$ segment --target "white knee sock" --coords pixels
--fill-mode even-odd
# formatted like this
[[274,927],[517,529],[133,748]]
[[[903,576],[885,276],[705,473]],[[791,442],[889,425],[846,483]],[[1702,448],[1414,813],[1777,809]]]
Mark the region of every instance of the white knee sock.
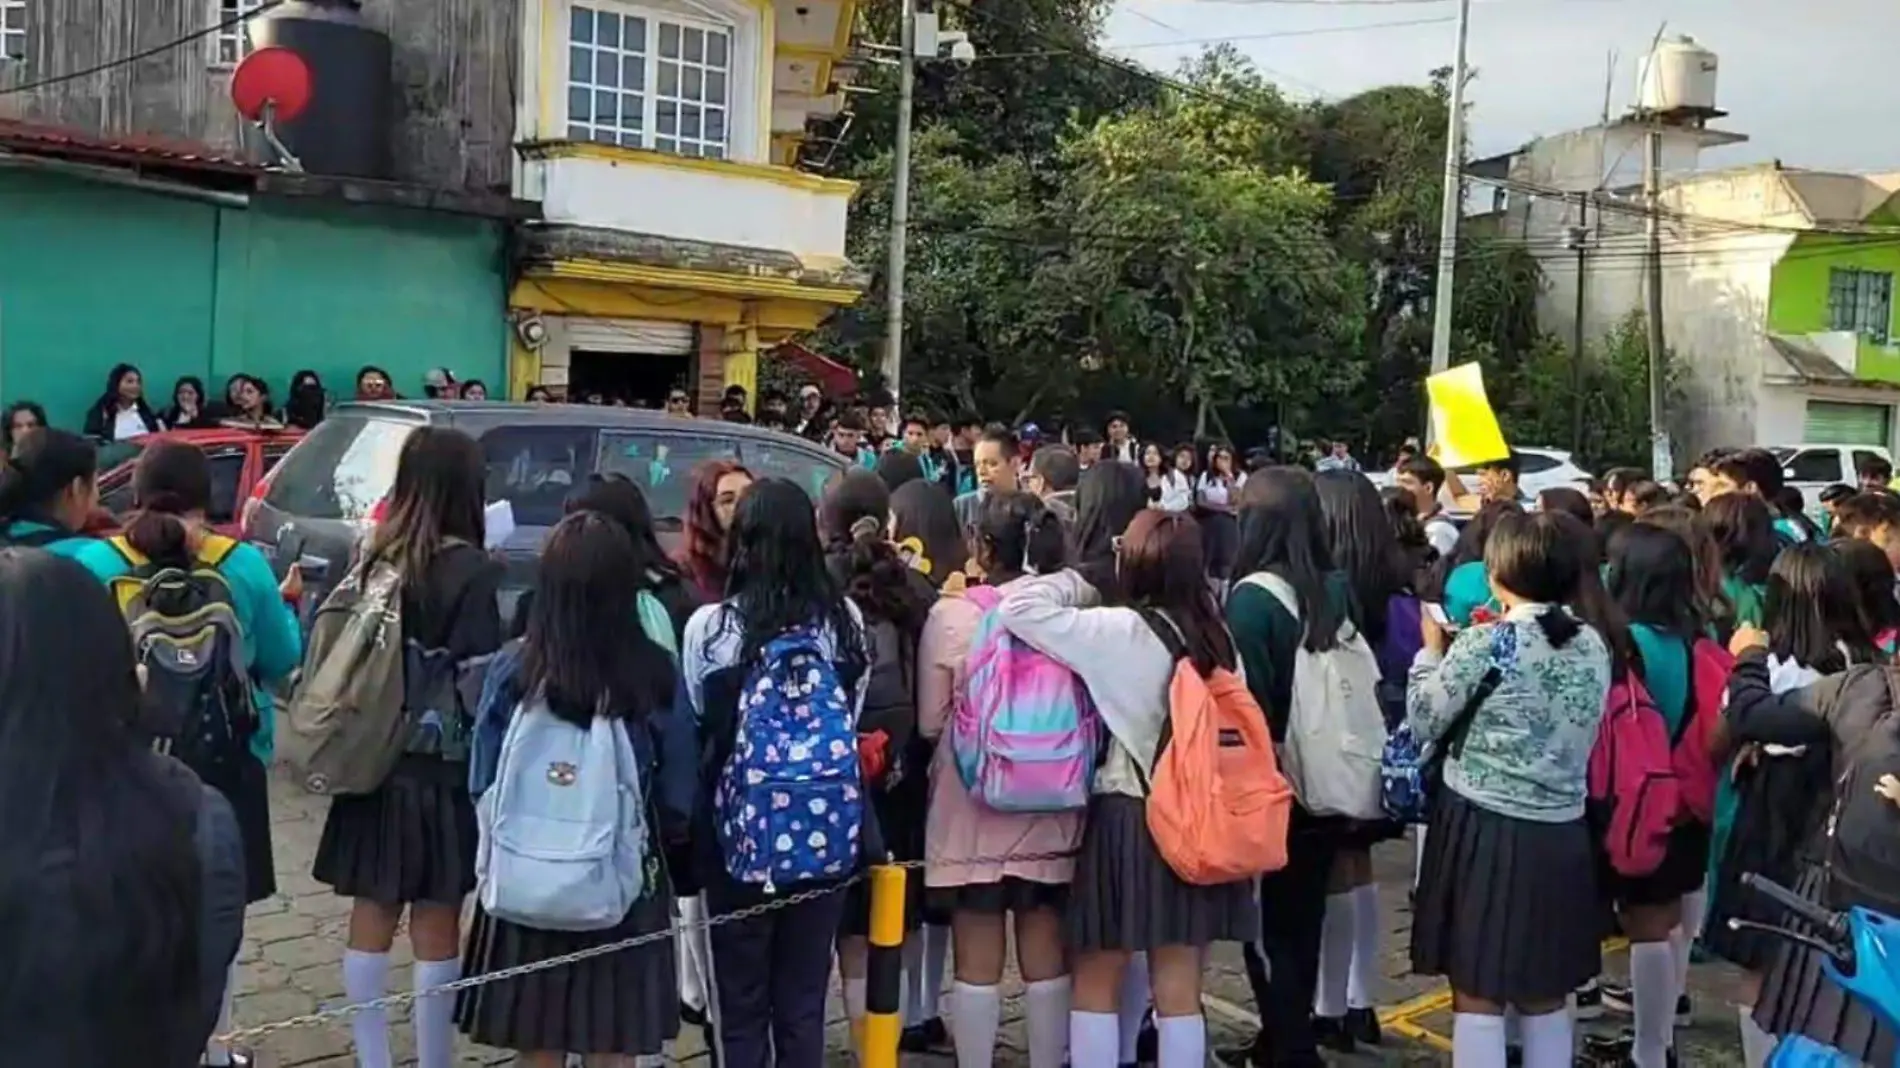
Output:
[[1063,1068],[1068,1051],[1071,996],[1071,980],[1068,976],[1026,983],[1025,1007],[1029,1068]]
[[1118,1005],[1119,1064],[1135,1063],[1141,1025],[1151,1001],[1150,975],[1147,955],[1143,951],[1132,954],[1124,971]]
[[1119,1024],[1116,1014],[1088,1012],[1075,1010],[1070,1013],[1069,1027],[1070,1062],[1074,1068],[1115,1068],[1119,1063]]
[[951,929],[947,926],[930,925],[924,928],[923,987],[919,1010],[921,1014],[919,1023],[940,1018],[940,1002],[951,943]]
[[[237,965],[233,961],[228,970],[218,1019],[213,1032],[214,1036],[232,1031]],[[204,1063],[211,1066],[228,1066],[231,1062],[231,1048],[214,1040],[208,1042],[205,1052]]]
[[1355,919],[1354,898],[1352,892],[1327,895],[1318,964],[1318,980],[1315,987],[1313,1010],[1316,1016],[1334,1019],[1343,1018],[1347,1007],[1347,989],[1353,950]]
[[[432,994],[419,998],[412,1005],[412,1018],[417,1048],[417,1068],[454,1068],[454,1036],[453,1013],[455,994]],[[460,959],[452,958],[439,961],[416,961],[413,970],[414,989],[418,992],[451,983],[460,978]]]
[[866,1011],[866,999],[867,979],[842,978],[842,996],[848,1019],[854,1024],[862,1020]]
[[1687,979],[1692,957],[1694,941],[1699,935],[1706,915],[1707,901],[1706,891],[1698,890],[1681,898],[1681,923],[1671,934],[1671,942],[1676,958],[1676,983],[1678,994],[1687,990]]
[[1415,851],[1415,863],[1412,887],[1416,890],[1425,850],[1427,826],[1423,824],[1413,826],[1413,836]]
[[1000,989],[997,985],[979,986],[960,982],[954,983],[951,1024],[958,1068],[990,1068],[993,1061],[1002,1005]]
[[[351,1004],[378,999],[386,995],[389,964],[388,953],[370,953],[346,949],[343,954],[342,967],[345,996]],[[356,1013],[350,1018],[358,1068],[392,1068],[387,1012],[383,1008]]]
[[1524,1051],[1523,1068],[1572,1068],[1574,1061],[1574,1025],[1570,1012],[1561,1010],[1536,1016],[1520,1015],[1520,1027],[1523,1038]]
[[682,933],[676,935],[678,958],[677,966],[680,998],[683,1004],[696,1010],[704,1010],[707,1006],[707,986],[700,948],[700,933],[694,929],[705,918],[701,897],[692,896],[675,898]]
[[1754,1006],[1744,1005],[1738,1007],[1741,1042],[1745,1065],[1749,1068],[1763,1068],[1774,1048],[1775,1038],[1763,1030],[1753,1018]]
[[923,983],[924,938],[921,931],[914,931],[907,934],[902,949],[902,970],[903,978],[901,1024],[907,1028],[923,1023],[923,1019],[920,1014]]
[[1457,1068],[1505,1068],[1506,1060],[1504,1021],[1502,1017],[1460,1013],[1454,1014],[1452,1062]]
[[1198,1014],[1190,1016],[1157,1017],[1158,1046],[1158,1068],[1204,1068],[1206,1061],[1206,1032],[1204,1018]]
[[1629,966],[1632,992],[1634,1040],[1631,1057],[1637,1068],[1666,1068],[1666,1056],[1673,1039],[1676,995],[1676,964],[1674,951],[1670,941],[1634,943],[1629,947]]
[[1351,1009],[1363,1009],[1375,1006],[1372,989],[1377,980],[1381,929],[1378,894],[1376,883],[1355,888],[1352,894],[1354,917],[1351,963],[1347,987],[1347,1006]]

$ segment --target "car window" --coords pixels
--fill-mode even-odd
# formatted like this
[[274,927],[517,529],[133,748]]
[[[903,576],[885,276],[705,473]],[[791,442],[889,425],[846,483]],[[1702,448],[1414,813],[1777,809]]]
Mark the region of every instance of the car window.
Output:
[[1852,473],[1857,476],[1863,465],[1872,464],[1877,465],[1887,463],[1886,457],[1872,451],[1856,449],[1852,454],[1855,467]]
[[294,447],[294,443],[269,444],[263,447],[261,455],[261,467],[260,474],[267,474],[274,470],[277,465]]
[[744,447],[744,463],[757,478],[780,478],[790,480],[806,491],[815,504],[821,500],[825,486],[842,468],[843,457],[836,463],[829,463],[818,453],[792,445],[747,440]]
[[626,477],[641,489],[659,527],[677,530],[684,517],[695,468],[709,460],[738,458],[737,443],[731,439],[702,435],[640,430],[603,432],[600,443],[599,469],[602,474],[616,474]]
[[1552,470],[1559,466],[1562,461],[1556,457],[1546,454],[1530,452],[1519,452],[1520,475],[1536,474]]
[[112,471],[99,479],[99,500],[102,508],[116,517],[121,517],[130,510],[132,503],[132,484],[129,467]]
[[516,426],[491,429],[480,438],[486,460],[485,497],[490,502],[509,500],[518,526],[551,526],[559,521],[567,496],[593,472],[596,428],[583,426]]
[[288,514],[304,518],[356,521],[364,520],[393,484],[400,449],[417,424],[343,413],[326,418],[297,445],[274,470],[266,500],[269,505]]
[[238,505],[246,450],[242,447],[218,447],[206,450],[210,479],[210,498],[206,516],[213,525],[227,523],[235,519]]
[[1840,452],[1836,449],[1807,449],[1796,453],[1787,463],[1787,480],[1797,482],[1821,482],[1832,483],[1840,480],[1842,474]]

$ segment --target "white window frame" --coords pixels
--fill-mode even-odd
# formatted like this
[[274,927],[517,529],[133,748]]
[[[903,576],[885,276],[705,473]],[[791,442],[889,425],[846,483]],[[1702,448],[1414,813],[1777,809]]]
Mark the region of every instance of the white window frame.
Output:
[[[598,53],[597,47],[572,42],[573,11],[576,6],[645,20],[647,37],[640,94],[642,117],[638,144],[623,140],[608,142],[695,158],[711,158],[756,163],[760,156],[757,132],[760,115],[757,101],[761,27],[758,10],[740,0],[657,0],[637,5],[611,0],[571,0],[560,5],[561,55],[555,111],[559,122],[553,136],[573,140],[594,140],[577,134],[592,132],[594,123],[570,121],[569,94],[576,86],[571,78],[573,57],[577,47]],[[660,148],[659,110],[662,103],[694,103],[679,96],[662,97],[658,92],[661,64],[668,61],[659,56],[660,24],[725,34],[728,42],[726,80],[724,148],[719,156],[693,155],[674,149]],[[676,145],[688,140],[673,134]],[[702,146],[707,142],[702,136],[696,143]]]
[[237,16],[250,14],[262,6],[263,0],[211,0],[214,24],[221,27],[210,39],[212,51],[211,66],[218,69],[232,69],[251,53],[252,46],[248,33],[248,20],[228,27],[223,24]]
[[[0,0],[0,64],[10,61],[25,62],[28,37],[28,26],[26,20],[28,12],[27,0]],[[7,17],[14,12],[18,13],[19,27],[7,29]]]
[[1863,339],[1877,345],[1893,345],[1893,319],[1896,293],[1893,273],[1856,267],[1830,268],[1828,298],[1829,325],[1832,329],[1853,332]]

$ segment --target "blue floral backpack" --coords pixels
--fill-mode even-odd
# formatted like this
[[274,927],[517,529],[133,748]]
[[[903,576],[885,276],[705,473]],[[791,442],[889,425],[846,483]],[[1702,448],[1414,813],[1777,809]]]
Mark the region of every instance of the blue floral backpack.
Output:
[[857,871],[864,811],[853,703],[814,629],[801,626],[769,641],[747,676],[737,704],[737,743],[722,772],[715,797],[718,834],[729,875],[739,883],[762,886],[768,894],[787,884],[842,878]]

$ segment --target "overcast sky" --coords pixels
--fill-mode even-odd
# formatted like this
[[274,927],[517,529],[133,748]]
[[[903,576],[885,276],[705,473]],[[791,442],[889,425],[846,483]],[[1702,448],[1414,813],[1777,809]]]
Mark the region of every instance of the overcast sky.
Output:
[[[1509,149],[1535,137],[1595,123],[1602,110],[1608,56],[1617,52],[1612,104],[1619,113],[1633,101],[1639,60],[1665,19],[1669,35],[1688,34],[1719,55],[1718,105],[1732,114],[1721,126],[1751,136],[1751,142],[1704,155],[1705,168],[1778,158],[1786,165],[1857,171],[1900,170],[1900,92],[1891,69],[1900,31],[1899,0],[1473,0],[1468,60],[1480,73],[1470,91],[1473,152],[1482,156]],[[1386,83],[1423,81],[1430,69],[1452,63],[1457,0],[1119,0],[1104,35],[1108,50],[1167,71],[1210,39],[1230,39],[1290,95],[1300,99],[1341,97]]]

